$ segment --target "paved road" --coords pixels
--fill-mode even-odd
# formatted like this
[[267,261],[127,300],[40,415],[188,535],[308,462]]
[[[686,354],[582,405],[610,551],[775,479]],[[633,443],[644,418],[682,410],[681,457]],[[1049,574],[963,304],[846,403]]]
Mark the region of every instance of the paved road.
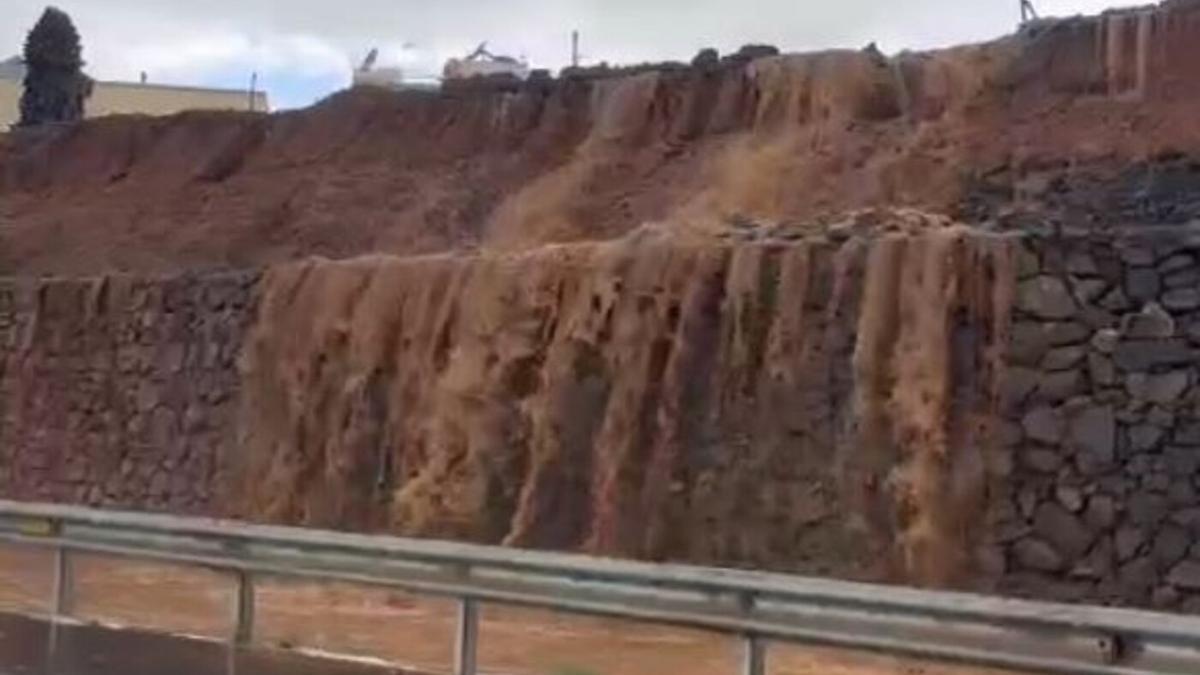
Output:
[[[481,616],[480,667],[494,675],[727,675],[738,672],[738,644],[732,639],[705,633],[611,620],[561,615],[525,609],[485,606]],[[380,658],[414,670],[431,673],[447,673],[455,610],[451,602],[352,586],[268,581],[259,586],[255,641],[271,645],[308,648]],[[127,625],[168,629],[193,635],[224,636],[232,588],[226,579],[207,571],[90,557],[77,562],[77,611],[82,617]],[[982,675],[995,672],[901,661],[888,658],[782,645],[769,651],[769,675]],[[0,548],[0,609],[29,611],[43,608],[50,591],[50,556],[44,553]]]

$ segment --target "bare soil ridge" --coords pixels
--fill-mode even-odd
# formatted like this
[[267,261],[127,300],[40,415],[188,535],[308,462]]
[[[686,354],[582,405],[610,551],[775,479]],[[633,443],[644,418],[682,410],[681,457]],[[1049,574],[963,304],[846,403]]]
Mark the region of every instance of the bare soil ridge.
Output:
[[0,135],[0,272],[69,274],[255,266],[312,255],[340,258],[375,252],[403,255],[481,247],[504,250],[619,236],[649,221],[701,232],[740,219],[806,228],[862,206],[911,206],[974,223],[1021,226],[1029,213],[1050,221],[1094,226],[1130,222],[1182,222],[1199,215],[1200,85],[1191,69],[1200,54],[1200,3],[1172,0],[1158,6],[1029,25],[1019,33],[988,43],[886,58],[870,50],[784,55],[685,68],[642,69],[629,74],[575,76],[518,87],[457,88],[439,94],[354,91],[337,95],[310,109],[273,115],[189,113],[167,118],[117,117],[45,134]]

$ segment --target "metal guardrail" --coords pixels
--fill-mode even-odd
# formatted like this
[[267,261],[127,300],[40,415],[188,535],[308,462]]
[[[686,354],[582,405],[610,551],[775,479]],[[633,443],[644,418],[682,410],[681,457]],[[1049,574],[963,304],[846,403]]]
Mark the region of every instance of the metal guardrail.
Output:
[[1113,675],[1200,672],[1200,618],[1120,609],[1065,605],[795,577],[768,573],[643,563],[462,544],[255,525],[233,522],[0,501],[0,543],[49,547],[56,553],[49,650],[55,650],[55,626],[70,619],[73,598],[71,561],[74,553],[108,554],[205,567],[228,573],[236,584],[229,637],[231,673],[238,653],[253,637],[256,575],[314,578],[383,586],[458,599],[459,610],[454,658],[455,675],[477,674],[478,604],[492,602],[704,629],[739,636],[744,649],[743,674],[763,675],[768,639],[1036,672]]

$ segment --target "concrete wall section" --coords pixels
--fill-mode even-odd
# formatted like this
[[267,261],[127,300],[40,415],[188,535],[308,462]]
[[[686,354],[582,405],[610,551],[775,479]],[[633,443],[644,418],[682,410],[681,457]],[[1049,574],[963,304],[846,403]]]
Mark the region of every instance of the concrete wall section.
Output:
[[0,78],[0,133],[5,131],[19,120],[19,104],[22,93],[22,84],[18,81]]
[[252,98],[248,90],[229,90],[123,82],[100,81],[95,83],[93,93],[86,105],[86,113],[89,118],[117,114],[167,115],[193,109],[210,110],[250,110],[252,104],[255,111],[265,112],[269,110],[265,92],[259,90]]

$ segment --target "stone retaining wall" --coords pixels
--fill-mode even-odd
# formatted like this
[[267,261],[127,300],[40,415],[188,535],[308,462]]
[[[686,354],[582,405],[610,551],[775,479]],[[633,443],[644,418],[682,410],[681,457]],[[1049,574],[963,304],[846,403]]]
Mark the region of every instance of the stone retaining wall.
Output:
[[1002,468],[993,476],[992,555],[1003,591],[1061,598],[1200,610],[1200,385],[1200,265],[1200,229],[1144,229],[1114,236],[1027,237],[1020,261],[1007,373],[1003,387]]
[[220,454],[231,436],[233,407],[239,390],[236,362],[247,323],[253,315],[255,274],[224,274],[197,278],[149,279],[114,277],[79,280],[0,280],[0,495],[10,498],[189,513],[210,513]]
[[[1122,234],[1026,235],[1020,240],[1005,372],[999,384],[998,419],[981,407],[980,414],[996,422],[996,443],[984,454],[986,526],[973,533],[974,564],[963,586],[1069,601],[1106,602],[1200,612],[1200,262],[1200,228],[1135,229]],[[235,435],[247,422],[245,363],[239,364],[251,323],[267,320],[257,310],[263,290],[257,272],[168,279],[14,280],[0,282],[0,495],[11,498],[212,515],[229,512],[217,496],[243,477],[230,458],[246,455]],[[342,371],[323,367],[351,324],[331,320],[328,339],[311,336],[317,346],[302,353],[335,393],[345,390]],[[296,499],[320,498],[318,492],[355,489],[343,480],[344,466],[332,460],[303,475],[316,478]],[[858,487],[867,491],[891,485],[896,465],[879,465]],[[418,264],[411,277],[367,276],[404,285],[404,296],[422,297]],[[330,277],[355,298],[363,295],[353,265]],[[900,512],[876,499],[880,521],[900,528]],[[872,320],[846,320],[850,342],[860,340]],[[896,393],[879,399],[881,416],[913,385],[897,384]],[[967,418],[953,397],[944,423],[961,426]],[[793,466],[804,455],[795,444],[778,446]],[[906,377],[880,360],[878,378]],[[739,528],[769,525],[743,513]],[[315,307],[328,309],[332,295],[317,293]],[[760,480],[736,488],[746,495],[765,484]],[[836,576],[846,571],[844,557],[826,572]],[[299,443],[272,452],[309,452]],[[953,475],[930,464],[927,477]],[[833,552],[813,549],[822,566]],[[863,461],[863,446],[845,456]],[[403,451],[394,433],[389,452]],[[507,329],[488,326],[484,339]],[[796,378],[787,394],[810,380]],[[953,377],[974,381],[964,368]],[[971,469],[958,455],[947,461]],[[430,484],[441,489],[451,484],[440,478]],[[690,509],[712,507],[698,500]]]

